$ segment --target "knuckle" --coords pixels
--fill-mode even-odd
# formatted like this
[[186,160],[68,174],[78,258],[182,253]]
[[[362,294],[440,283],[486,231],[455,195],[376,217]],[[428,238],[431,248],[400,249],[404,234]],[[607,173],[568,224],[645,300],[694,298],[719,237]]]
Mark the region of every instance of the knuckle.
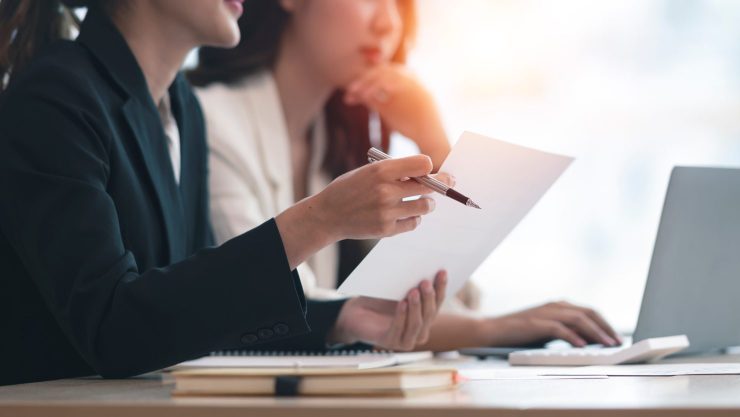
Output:
[[401,226],[398,228],[398,232],[401,233],[403,233],[408,232],[414,230],[412,224],[411,224],[408,222],[403,222],[398,224]]
[[415,217],[414,217],[409,221],[407,222],[408,226],[408,230],[410,231],[414,230],[420,225],[421,221],[421,217],[417,216]]
[[584,313],[578,312],[574,314],[574,322],[580,325],[584,325],[588,324],[589,321],[587,317]]
[[375,192],[377,196],[378,200],[385,202],[389,197],[391,193],[390,185],[385,183],[378,183],[375,187]]
[[567,331],[566,327],[562,324],[557,322],[554,322],[550,324],[550,329],[552,337],[553,336],[561,336],[566,335]]
[[378,162],[370,164],[368,170],[371,175],[376,176],[382,175],[385,171],[385,164],[381,162]]
[[417,195],[427,195],[433,193],[432,189],[424,185],[420,184],[417,183],[414,190],[414,194]]
[[454,186],[455,182],[454,178],[451,174],[445,173],[442,173],[438,174],[439,179],[445,183],[449,186]]
[[430,157],[426,155],[419,155],[419,168],[427,172],[431,172],[432,168],[433,170],[433,165],[432,161]]
[[385,221],[386,222],[381,222],[380,226],[378,230],[379,234],[384,235],[389,235],[393,233],[394,232],[394,228],[389,222]]
[[376,222],[377,221],[383,227],[389,227],[396,220],[394,216],[387,210],[380,210],[377,214]]
[[[536,327],[543,325],[540,320],[537,319],[532,317],[525,317],[524,320],[524,325],[529,328]],[[546,324],[543,326],[549,329],[549,326]]]
[[424,199],[426,203],[426,208],[425,206],[426,213],[429,213],[435,210],[436,204],[435,200],[434,200],[430,198],[424,198]]
[[414,202],[414,206],[413,206],[415,214],[425,214],[429,209],[429,204],[428,199],[422,198],[420,198]]

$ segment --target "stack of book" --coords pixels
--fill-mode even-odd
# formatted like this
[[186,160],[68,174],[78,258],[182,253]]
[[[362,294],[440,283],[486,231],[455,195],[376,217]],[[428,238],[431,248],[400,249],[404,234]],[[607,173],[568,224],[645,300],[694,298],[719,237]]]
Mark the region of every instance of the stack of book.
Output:
[[456,369],[428,366],[392,366],[394,367],[363,369],[353,368],[205,368],[174,371],[171,375],[175,385],[172,395],[181,396],[217,396],[264,395],[291,396],[301,395],[376,396],[404,396],[415,393],[454,388],[459,381]]

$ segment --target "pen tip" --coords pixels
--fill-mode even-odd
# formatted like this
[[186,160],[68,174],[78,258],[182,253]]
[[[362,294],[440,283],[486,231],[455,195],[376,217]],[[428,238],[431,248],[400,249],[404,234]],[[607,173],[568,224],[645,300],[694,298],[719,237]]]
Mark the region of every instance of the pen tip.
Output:
[[468,200],[466,204],[467,206],[472,207],[477,209],[481,209],[481,207],[479,206],[471,200]]

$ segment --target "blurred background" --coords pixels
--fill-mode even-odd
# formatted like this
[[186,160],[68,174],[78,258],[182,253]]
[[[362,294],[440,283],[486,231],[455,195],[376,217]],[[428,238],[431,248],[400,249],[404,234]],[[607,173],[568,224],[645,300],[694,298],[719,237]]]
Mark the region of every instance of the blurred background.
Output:
[[[451,141],[455,141],[465,129],[511,142],[574,156],[577,161],[474,275],[475,282],[485,291],[481,304],[486,313],[502,313],[547,301],[564,299],[598,308],[621,332],[634,330],[670,171],[674,165],[740,166],[740,2],[733,0],[622,0],[610,3],[581,0],[418,0],[420,30],[409,64],[437,98]],[[392,151],[397,155],[415,152],[404,138],[395,138]]]

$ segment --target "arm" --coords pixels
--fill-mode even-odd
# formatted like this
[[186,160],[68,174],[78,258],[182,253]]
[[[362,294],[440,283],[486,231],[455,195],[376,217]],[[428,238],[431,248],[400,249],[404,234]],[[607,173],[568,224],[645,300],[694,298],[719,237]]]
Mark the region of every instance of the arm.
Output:
[[[335,342],[350,343],[360,340],[366,341],[389,348],[404,348],[403,342],[415,333],[398,332],[397,328],[405,324],[396,312],[396,303],[360,298],[350,300],[328,301],[308,301],[307,319],[313,331],[309,334],[260,346],[261,349],[284,349],[293,350],[322,349]],[[244,168],[248,161],[238,150],[231,149],[218,131],[216,125],[209,129],[210,137],[211,200],[213,216],[218,235],[228,238],[254,226],[265,216],[257,202],[258,197],[249,185],[255,181],[251,170]],[[306,263],[302,263],[301,280],[308,295],[315,284],[313,273]],[[426,323],[432,315],[431,310],[436,310],[436,300],[433,308],[426,312]],[[443,290],[435,296],[443,296]],[[358,328],[357,323],[361,323],[365,325]],[[260,198],[272,198],[264,195]],[[428,300],[424,305],[429,306]]]
[[434,165],[434,171],[438,170],[451,148],[439,112],[432,96],[416,78],[401,65],[394,64],[378,66],[368,71],[361,77],[347,87],[345,98],[347,104],[362,104],[379,113],[384,121],[393,129],[412,140],[416,143],[422,153],[431,157]]
[[429,342],[416,347],[420,350],[445,351],[466,347],[489,346],[523,346],[548,342],[555,339],[561,339],[579,347],[584,346],[589,343],[600,343],[610,347],[621,343],[619,336],[600,314],[591,309],[564,302],[554,302],[502,316],[481,318],[442,312],[432,325]]
[[276,339],[307,333],[302,294],[296,275],[291,272],[276,223],[271,221],[216,248],[202,250],[182,262],[163,268],[141,271],[137,265],[135,256],[123,242],[115,204],[105,190],[110,172],[108,154],[110,145],[100,133],[104,131],[79,111],[53,99],[23,96],[4,106],[0,120],[0,194],[7,196],[0,201],[0,226],[65,334],[81,355],[99,374],[106,376],[126,376],[162,368],[224,346],[243,346],[251,341],[243,336],[258,333],[259,329],[285,324],[289,330]]
[[431,327],[430,336],[427,342],[416,347],[417,350],[445,351],[454,350],[467,347],[473,347],[489,345],[484,328],[485,320],[469,316],[458,314],[441,312],[437,317]]
[[[290,271],[327,242],[315,237],[324,232],[334,239],[386,236],[413,229],[431,206],[427,199],[405,202],[402,198],[430,192],[404,177],[427,174],[432,166],[425,156],[385,161],[353,171],[310,200],[313,207],[322,208],[313,216],[290,212],[294,215],[271,220],[217,248],[201,250],[184,261],[162,268],[140,270],[134,254],[124,243],[115,203],[106,190],[110,174],[110,128],[84,111],[95,107],[94,96],[80,98],[87,86],[63,83],[73,101],[62,101],[38,88],[36,94],[5,96],[0,118],[0,194],[8,197],[0,200],[0,227],[25,267],[21,273],[30,277],[63,333],[88,364],[102,376],[121,377],[158,369],[225,347],[252,346],[261,329],[273,329],[273,341],[306,333],[305,304],[297,275]],[[402,336],[405,343],[417,337],[431,315],[417,301],[408,311],[412,337]],[[350,332],[334,327],[332,341],[346,341]],[[403,317],[390,331],[406,324],[404,310],[395,317]],[[74,101],[89,100],[89,108]]]

